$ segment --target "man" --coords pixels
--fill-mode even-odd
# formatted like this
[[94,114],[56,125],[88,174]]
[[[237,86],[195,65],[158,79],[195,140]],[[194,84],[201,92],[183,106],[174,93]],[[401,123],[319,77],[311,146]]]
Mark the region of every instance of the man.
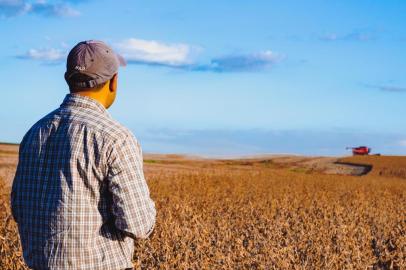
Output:
[[120,64],[125,66],[125,61],[114,53],[112,49],[101,41],[85,41],[76,45],[68,55],[65,77],[70,89],[61,106],[37,122],[25,135],[20,145],[19,162],[13,183],[11,196],[12,212],[18,225],[24,259],[29,267],[37,270],[54,269],[63,270],[132,269],[132,258],[134,250],[134,239],[148,237],[154,228],[156,214],[155,205],[150,196],[143,172],[142,151],[138,142],[131,132],[111,118],[107,110],[115,100],[117,89],[117,72]]

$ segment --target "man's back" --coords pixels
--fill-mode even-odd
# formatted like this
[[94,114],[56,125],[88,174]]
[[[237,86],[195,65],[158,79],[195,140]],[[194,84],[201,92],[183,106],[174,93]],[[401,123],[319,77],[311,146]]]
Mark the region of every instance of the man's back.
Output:
[[20,156],[11,196],[13,214],[18,224],[25,260],[30,267],[37,269],[122,269],[132,267],[131,260],[134,249],[134,238],[146,238],[154,227],[156,213],[154,204],[150,197],[143,173],[141,148],[132,133],[113,120],[101,104],[90,98],[69,93],[60,107],[36,123],[25,135],[20,147]]

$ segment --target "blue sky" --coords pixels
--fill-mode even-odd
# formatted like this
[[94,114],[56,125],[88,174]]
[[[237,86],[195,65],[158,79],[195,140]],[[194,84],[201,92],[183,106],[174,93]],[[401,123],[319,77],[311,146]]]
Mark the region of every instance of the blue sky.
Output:
[[68,90],[63,77],[66,54],[78,41],[90,39],[104,40],[125,57],[130,64],[119,72],[119,94],[116,102],[110,110],[112,116],[131,129],[139,140],[145,152],[186,153],[209,155],[230,155],[272,153],[292,153],[312,155],[347,155],[345,147],[368,144],[376,153],[406,155],[406,127],[404,123],[406,96],[406,2],[401,0],[315,1],[116,1],[99,0],[43,1],[0,0],[0,75],[3,101],[0,110],[0,141],[19,142],[27,129],[41,117],[58,106]]

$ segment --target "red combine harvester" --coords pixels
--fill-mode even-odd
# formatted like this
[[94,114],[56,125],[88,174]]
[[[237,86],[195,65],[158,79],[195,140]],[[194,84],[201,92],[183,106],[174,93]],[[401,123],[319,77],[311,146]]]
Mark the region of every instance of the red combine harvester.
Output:
[[348,147],[345,149],[351,149],[354,156],[359,155],[369,155],[370,151],[371,153],[371,148],[369,148],[365,146],[362,146],[358,147]]

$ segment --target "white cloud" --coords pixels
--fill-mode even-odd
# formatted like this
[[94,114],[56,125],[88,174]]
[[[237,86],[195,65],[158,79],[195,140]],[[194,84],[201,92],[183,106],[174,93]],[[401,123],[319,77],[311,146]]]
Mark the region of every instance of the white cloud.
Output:
[[399,146],[406,147],[406,140],[400,140],[398,143]]
[[198,63],[193,60],[194,56],[202,50],[198,47],[181,43],[173,44],[169,44],[156,41],[132,38],[116,43],[114,46],[118,52],[126,59],[129,64],[143,64],[150,65],[165,66],[187,70],[194,71],[227,72],[237,72],[256,71],[263,70],[270,67],[284,59],[284,56],[269,50],[262,51],[250,54],[235,54],[212,58],[209,63]]
[[376,87],[382,91],[391,92],[406,92],[406,87],[392,86],[378,86]]
[[[267,70],[283,60],[285,56],[270,50],[266,50],[248,54],[233,54],[211,58],[207,63],[194,61],[194,56],[202,50],[198,47],[181,43],[173,44],[169,44],[151,40],[146,40],[131,38],[114,44],[115,51],[125,58],[128,64],[136,64],[154,66],[161,66],[189,71],[202,72],[253,72]],[[66,43],[62,43],[58,49],[53,48],[49,49],[30,49],[24,54],[18,56],[16,58],[40,61],[46,63],[61,63],[65,61],[70,47]]]
[[[80,15],[80,12],[61,2],[59,3],[55,3],[49,2],[45,0],[39,0],[35,2],[23,0],[0,0],[0,17],[9,17],[27,14],[34,14],[41,15],[47,17],[74,17]],[[72,2],[70,1],[64,1],[67,2]]]
[[29,4],[24,1],[20,0],[0,0],[0,18],[3,17],[9,17],[24,14],[28,12],[30,8],[30,4]]
[[406,92],[406,87],[402,86],[386,85],[373,85],[367,84],[364,86],[371,88],[377,89],[384,92],[399,93]]
[[324,35],[319,38],[326,41],[335,41],[339,39],[339,36],[335,33],[330,33],[325,35]]
[[23,55],[18,56],[18,58],[36,60],[44,62],[52,63],[56,63],[61,62],[65,60],[67,56],[67,52],[65,51],[60,50],[51,48],[52,49],[31,49],[29,50]]
[[80,15],[80,12],[66,5],[62,4],[55,4],[47,3],[46,1],[42,1],[30,5],[29,8],[28,12],[29,12],[45,16],[67,17],[75,17]]
[[286,57],[282,55],[269,50],[264,51],[250,54],[239,54],[213,58],[210,64],[206,65],[199,65],[194,68],[194,70],[202,71],[225,72],[238,72],[257,71],[264,70],[283,60]]
[[364,30],[362,31],[358,30],[348,33],[341,34],[335,33],[330,33],[320,36],[320,40],[333,42],[334,41],[357,41],[361,42],[374,40],[377,38],[376,35],[375,31],[368,30]]
[[172,66],[178,66],[187,65],[192,63],[192,55],[198,51],[196,47],[181,43],[177,44],[167,44],[152,40],[145,40],[133,38],[130,38],[115,44],[115,47],[118,51],[128,62],[163,65]]

